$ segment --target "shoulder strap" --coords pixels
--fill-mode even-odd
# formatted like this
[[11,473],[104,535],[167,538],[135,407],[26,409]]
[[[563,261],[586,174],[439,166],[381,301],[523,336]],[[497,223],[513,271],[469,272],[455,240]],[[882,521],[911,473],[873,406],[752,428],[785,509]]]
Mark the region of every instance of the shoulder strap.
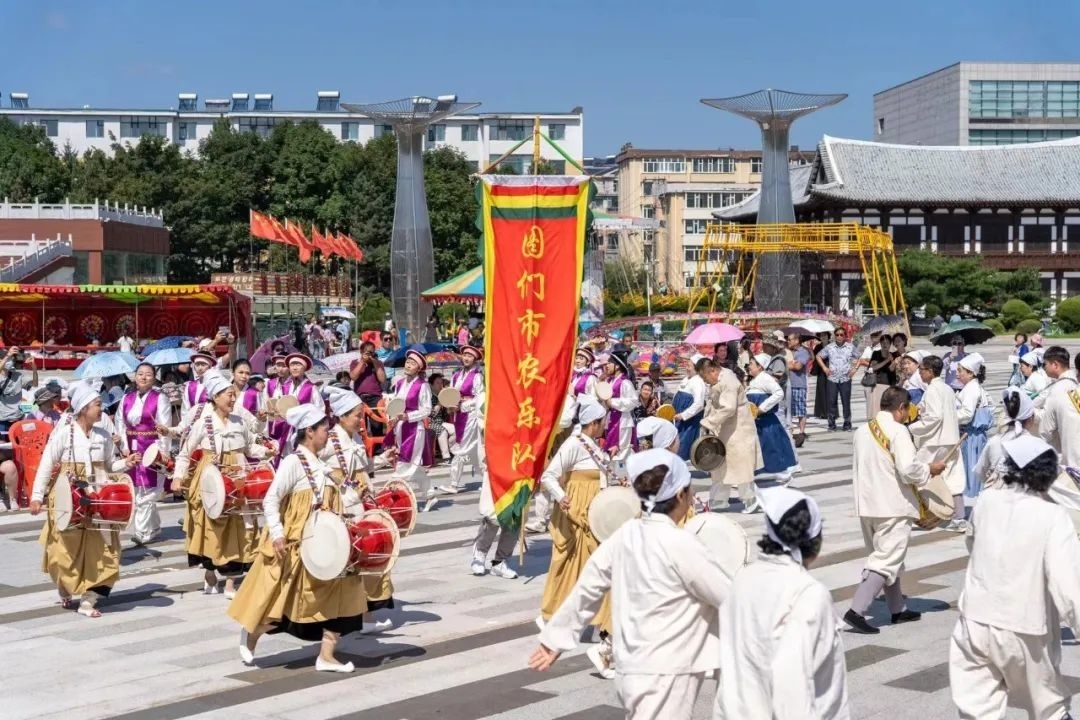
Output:
[[1080,413],[1080,389],[1074,388],[1067,393],[1069,398],[1077,412]]
[[874,439],[882,449],[892,457],[891,443],[877,419],[875,418],[868,423],[868,426]]

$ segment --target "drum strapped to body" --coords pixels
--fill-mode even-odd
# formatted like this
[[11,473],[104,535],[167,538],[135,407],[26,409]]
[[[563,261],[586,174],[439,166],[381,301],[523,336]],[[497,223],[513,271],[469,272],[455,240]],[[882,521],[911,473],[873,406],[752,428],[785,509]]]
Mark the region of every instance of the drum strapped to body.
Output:
[[156,442],[150,444],[142,454],[140,462],[143,468],[165,474],[171,477],[175,469],[175,460]]
[[236,485],[233,475],[222,472],[215,464],[207,464],[203,470],[200,482],[200,493],[205,513],[209,519],[215,520],[229,514],[237,514],[243,503],[243,499]]
[[349,521],[347,525],[350,541],[350,554],[347,571],[355,574],[380,576],[390,572],[398,557],[400,549],[400,535],[397,524],[390,514],[382,510],[367,510],[360,518]]
[[101,530],[126,530],[134,517],[134,487],[127,474],[111,474],[106,482],[80,482],[73,487],[67,474],[62,472],[57,478],[54,485],[53,522],[59,531],[89,526]]
[[632,488],[625,486],[612,486],[604,489],[590,502],[588,510],[588,518],[589,528],[596,539],[602,542],[610,537],[626,522],[641,516],[641,500],[637,494]]
[[407,537],[414,529],[418,513],[417,502],[413,491],[407,482],[396,479],[392,479],[375,488],[362,499],[364,508],[368,510],[381,510],[387,513],[393,520],[402,538]]
[[684,529],[697,537],[711,553],[728,576],[733,577],[738,570],[749,563],[751,559],[751,547],[745,531],[738,523],[718,513],[707,512],[693,516],[686,522]]
[[369,510],[356,520],[346,521],[332,511],[317,509],[311,512],[305,525],[300,543],[300,557],[306,571],[317,580],[330,581],[348,574],[369,575],[383,575],[393,567],[399,554],[399,535],[395,524],[388,514],[380,510]]
[[723,442],[716,436],[702,434],[691,446],[689,457],[691,464],[698,469],[707,472],[714,470],[724,463],[726,459],[726,448]]

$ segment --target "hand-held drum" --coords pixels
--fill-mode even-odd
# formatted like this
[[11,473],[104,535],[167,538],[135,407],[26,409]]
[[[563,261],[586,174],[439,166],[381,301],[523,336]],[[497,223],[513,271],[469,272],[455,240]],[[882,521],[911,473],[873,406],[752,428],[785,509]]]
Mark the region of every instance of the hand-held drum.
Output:
[[388,419],[392,421],[404,413],[406,405],[405,400],[398,398],[393,398],[386,404],[386,414]]
[[460,390],[452,387],[446,387],[441,390],[438,395],[438,404],[444,408],[451,410],[456,410],[460,405],[462,397]]
[[745,530],[736,522],[718,513],[708,512],[696,515],[685,523],[684,529],[697,536],[718,562],[728,576],[733,577],[738,570],[749,563],[751,558],[750,552],[751,548]]
[[641,516],[641,501],[637,494],[632,488],[625,486],[614,486],[603,489],[591,502],[588,511],[588,518],[589,528],[595,537],[602,542],[610,537],[626,522]]
[[171,476],[175,468],[175,461],[156,442],[150,444],[142,454],[140,463],[143,468],[149,469],[161,473],[165,473]]
[[659,406],[654,415],[659,418],[670,422],[674,422],[676,411],[673,405],[666,403]]
[[608,381],[598,381],[595,385],[594,393],[598,400],[602,402],[611,400],[613,396],[613,387]]

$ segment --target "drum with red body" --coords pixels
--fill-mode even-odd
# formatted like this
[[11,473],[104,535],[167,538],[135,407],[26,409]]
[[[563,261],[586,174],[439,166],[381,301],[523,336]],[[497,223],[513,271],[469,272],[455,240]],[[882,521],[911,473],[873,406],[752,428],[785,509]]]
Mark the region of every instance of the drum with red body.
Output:
[[60,474],[55,482],[53,517],[57,529],[62,531],[88,525],[100,529],[121,530],[128,527],[134,515],[134,489],[129,477],[124,474],[111,475],[108,482],[95,482],[72,484],[67,474]]
[[97,486],[91,497],[92,523],[99,521],[106,524],[127,527],[132,518],[134,509],[134,493],[132,483],[119,480]]
[[357,574],[366,575],[382,575],[389,572],[398,558],[400,538],[396,523],[387,512],[380,510],[368,510],[360,518],[347,522],[350,546],[350,554],[347,571]]
[[234,480],[230,475],[222,473],[217,466],[209,464],[204,468],[200,481],[200,493],[204,509],[208,518],[215,520],[227,514],[237,514],[244,503]]
[[418,513],[417,501],[413,492],[408,483],[400,480],[391,480],[379,487],[374,489],[370,495],[365,496],[364,507],[369,510],[383,510],[392,518],[402,537],[407,537],[414,529]]

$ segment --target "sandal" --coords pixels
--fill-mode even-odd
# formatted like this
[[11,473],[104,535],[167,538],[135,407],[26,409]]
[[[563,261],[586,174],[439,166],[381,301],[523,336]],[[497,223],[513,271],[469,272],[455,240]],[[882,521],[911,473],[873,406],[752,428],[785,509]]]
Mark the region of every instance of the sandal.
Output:
[[72,610],[78,608],[78,603],[73,598],[69,597],[61,597],[58,602],[61,607],[66,610]]
[[79,605],[77,612],[81,615],[91,618],[101,618],[101,612],[95,607],[86,602],[84,602]]

